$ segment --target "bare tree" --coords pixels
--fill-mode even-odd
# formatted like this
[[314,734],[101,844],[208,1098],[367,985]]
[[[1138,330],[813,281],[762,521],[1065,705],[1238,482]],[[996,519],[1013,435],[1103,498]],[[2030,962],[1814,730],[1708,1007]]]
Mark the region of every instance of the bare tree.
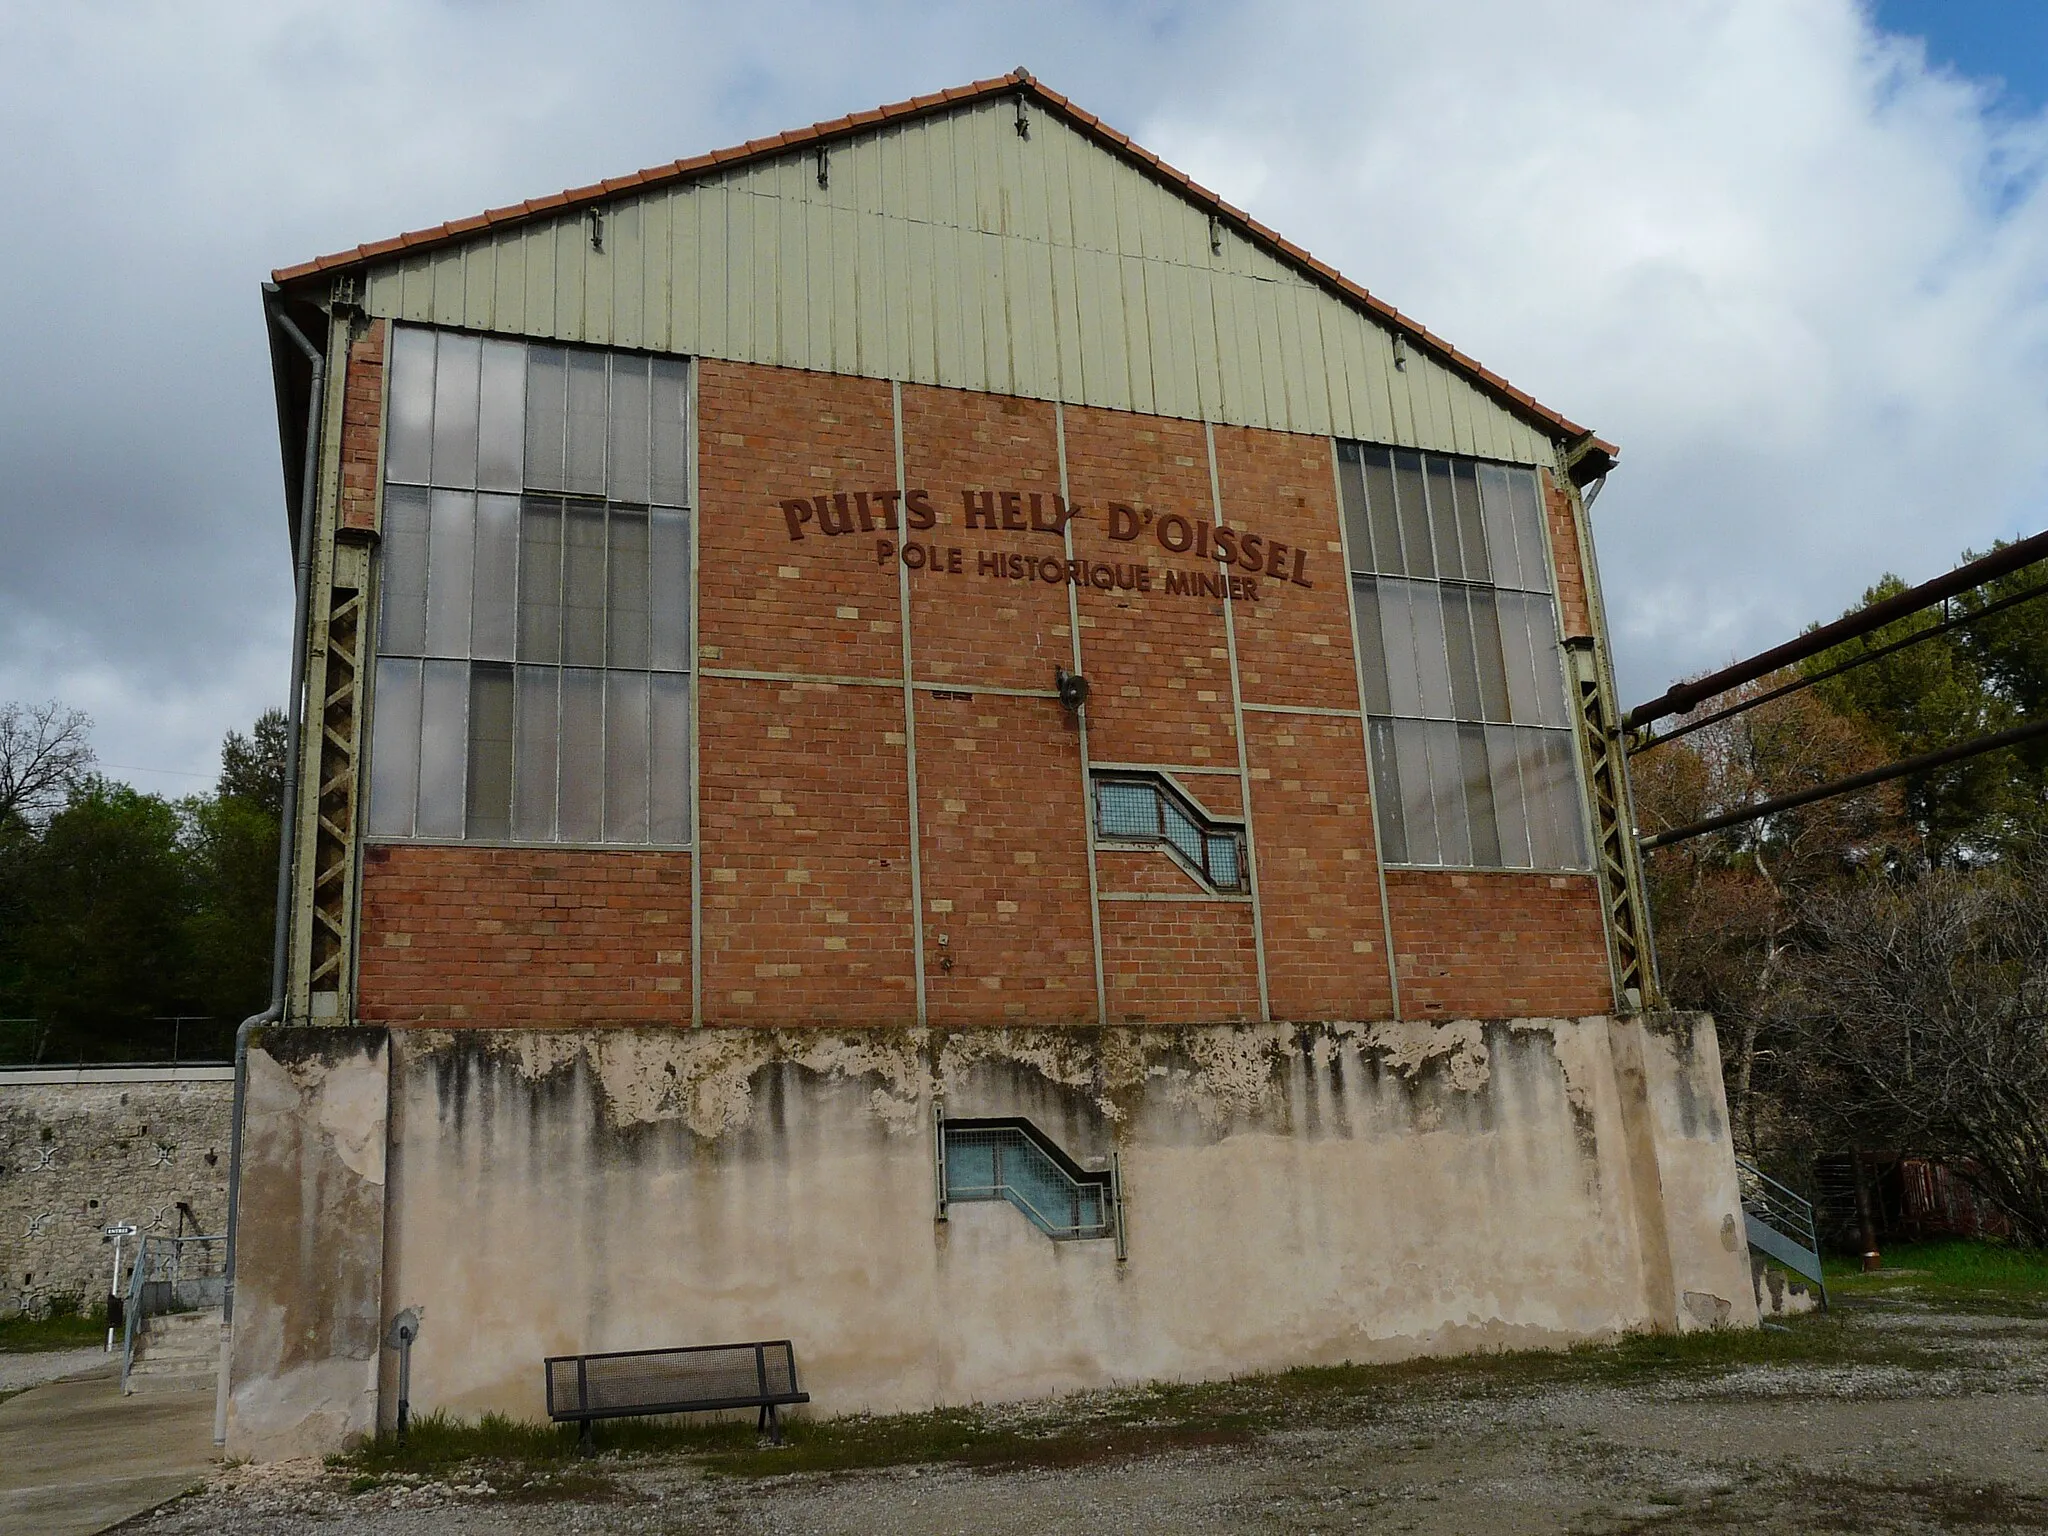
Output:
[[0,824],[16,816],[39,821],[59,808],[70,791],[89,776],[97,759],[87,737],[91,722],[84,713],[52,701],[29,707],[11,701],[0,705]]
[[2038,850],[1979,872],[1940,870],[1903,883],[1871,879],[1816,896],[1805,914],[1806,945],[1786,967],[1786,979],[1774,999],[1796,1095],[1812,1116],[1855,1145],[1891,1146],[1948,1160],[2009,1216],[2022,1242],[2048,1246],[2048,854]]

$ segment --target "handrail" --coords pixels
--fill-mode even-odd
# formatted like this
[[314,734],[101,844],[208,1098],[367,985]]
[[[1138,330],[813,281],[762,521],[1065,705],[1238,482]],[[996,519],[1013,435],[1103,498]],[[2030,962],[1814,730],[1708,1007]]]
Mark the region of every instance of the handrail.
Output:
[[[170,1250],[168,1267],[173,1272],[165,1277],[173,1286],[181,1279],[185,1246],[196,1245],[202,1249],[225,1242],[225,1236],[196,1234],[191,1236],[151,1234],[140,1239],[129,1279],[128,1295],[124,1310],[124,1334],[120,1389],[123,1395],[129,1395],[136,1336],[144,1315],[145,1288],[151,1279],[151,1244],[161,1256],[166,1246]],[[159,1256],[155,1261],[160,1267],[165,1263]]]
[[1815,1209],[1812,1202],[1743,1159],[1735,1158],[1741,1190],[1741,1204],[1750,1245],[1812,1280],[1819,1287],[1822,1310],[1829,1310]]

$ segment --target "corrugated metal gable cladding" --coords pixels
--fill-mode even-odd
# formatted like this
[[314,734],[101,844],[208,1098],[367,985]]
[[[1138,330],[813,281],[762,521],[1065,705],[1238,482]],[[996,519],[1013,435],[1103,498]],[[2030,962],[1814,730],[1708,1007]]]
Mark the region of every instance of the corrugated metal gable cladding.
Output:
[[1542,433],[1415,348],[1397,371],[1391,334],[1352,304],[1323,289],[1062,122],[1034,108],[1028,140],[1015,131],[1015,102],[1002,99],[831,144],[826,187],[818,187],[816,152],[794,153],[674,188],[623,197],[605,206],[602,251],[593,250],[586,213],[542,219],[369,269],[366,304],[372,314],[415,322],[891,379],[1248,426],[1337,435],[1520,462],[1551,462],[1554,449]]

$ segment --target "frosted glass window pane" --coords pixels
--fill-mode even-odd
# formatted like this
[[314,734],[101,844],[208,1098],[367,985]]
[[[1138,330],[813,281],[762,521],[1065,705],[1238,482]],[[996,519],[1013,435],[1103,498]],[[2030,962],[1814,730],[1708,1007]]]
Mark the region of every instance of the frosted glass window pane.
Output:
[[649,679],[645,673],[607,673],[604,824],[606,841],[639,843],[647,841],[649,769]]
[[1399,719],[1391,723],[1401,819],[1405,835],[1407,862],[1415,864],[1440,864],[1442,860],[1436,826],[1424,723]]
[[463,658],[469,654],[475,530],[475,498],[473,493],[437,490],[432,493],[430,513],[430,541],[426,649],[429,655]]
[[1401,554],[1401,530],[1393,477],[1392,458],[1386,449],[1364,449],[1361,459],[1367,495],[1369,519],[1372,533],[1373,568],[1381,573],[1401,574],[1409,570]]
[[429,560],[429,495],[423,488],[391,487],[386,492],[381,546],[379,552],[381,616],[379,646],[387,654],[418,655],[425,649]]
[[1480,687],[1481,718],[1491,722],[1507,722],[1511,717],[1496,591],[1476,589],[1467,594],[1472,623],[1474,652]]
[[562,537],[562,512],[559,500],[529,496],[522,501],[519,584],[518,653],[520,660],[553,663],[560,660]]
[[1393,455],[1393,470],[1406,572],[1413,576],[1434,578],[1439,573],[1431,537],[1421,455],[1402,451]]
[[1531,593],[1523,597],[1531,642],[1537,704],[1541,723],[1562,728],[1570,723],[1569,707],[1562,667],[1561,647],[1557,637],[1555,609],[1550,597]]
[[1158,795],[1151,785],[1122,782],[1103,782],[1096,786],[1098,825],[1102,836],[1156,838],[1159,834]]
[[423,664],[419,806],[416,831],[422,837],[461,838],[464,829],[468,687],[468,663],[460,661],[430,660]]
[[479,440],[477,483],[480,489],[517,492],[523,488],[523,447],[525,432],[526,359],[523,344],[500,340],[486,340],[482,343],[479,397]]
[[412,835],[419,769],[420,715],[420,662],[412,660],[379,659],[376,668],[368,832],[371,836],[404,837]]
[[551,667],[520,666],[515,674],[515,745],[512,822],[514,836],[522,840],[551,841],[556,837],[555,808],[557,765],[559,671]]
[[600,666],[604,663],[606,584],[605,516],[601,508],[571,503],[566,507],[563,524],[564,589],[563,593],[562,660],[569,665]]
[[1542,717],[1537,694],[1537,675],[1528,622],[1528,596],[1520,592],[1500,591],[1496,596],[1511,717],[1516,724],[1539,724]]
[[1482,718],[1472,619],[1466,589],[1446,586],[1441,592],[1451,692],[1453,719],[1470,721]]
[[1381,859],[1387,863],[1407,863],[1409,858],[1401,810],[1403,802],[1401,780],[1394,744],[1394,722],[1375,720],[1370,723],[1370,745]]
[[609,550],[606,664],[613,667],[646,668],[649,655],[648,522],[644,513],[614,506],[609,515]]
[[565,351],[560,347],[528,346],[524,483],[529,488],[558,491],[565,488],[564,457],[567,359]]
[[1533,865],[1543,868],[1558,868],[1569,862],[1566,832],[1560,813],[1562,809],[1557,781],[1559,767],[1570,768],[1549,750],[1553,733],[1541,731],[1517,732],[1527,809]]
[[652,683],[649,839],[657,843],[685,845],[690,839],[691,750],[690,745],[690,680],[684,676],[655,674]]
[[614,500],[640,504],[648,501],[648,405],[647,358],[615,355],[611,358],[612,370],[609,410],[608,496]]
[[1368,577],[1355,579],[1353,589],[1365,706],[1368,713],[1384,715],[1391,712],[1387,670],[1388,664],[1383,635],[1377,582]]
[[603,828],[604,674],[596,670],[566,669],[561,674],[561,727],[559,735],[559,836],[564,841],[600,842]]
[[1511,868],[1531,868],[1532,862],[1517,740],[1519,733],[1510,727],[1490,725],[1485,728],[1492,798],[1502,865]]
[[1550,592],[1551,586],[1537,480],[1533,471],[1521,469],[1506,470],[1518,546],[1521,558],[1521,584],[1526,590]]
[[517,583],[522,511],[518,497],[503,495],[481,495],[477,498],[471,654],[475,658],[510,661],[514,654],[517,617]]
[[1519,587],[1524,585],[1514,527],[1513,499],[1509,481],[1509,471],[1500,466],[1482,465],[1478,468],[1483,519],[1486,526],[1495,583],[1501,586]]
[[1342,510],[1349,549],[1350,569],[1356,572],[1371,572],[1379,568],[1375,565],[1368,508],[1358,447],[1354,444],[1340,443],[1337,450],[1337,466]]
[[1456,501],[1457,521],[1466,577],[1475,581],[1493,580],[1484,529],[1484,522],[1478,487],[1476,466],[1467,461],[1456,460],[1451,465]]
[[1427,733],[1432,796],[1435,810],[1441,863],[1463,866],[1472,864],[1472,850],[1463,791],[1464,777],[1458,727],[1450,723],[1431,721],[1421,728]]
[[513,769],[514,718],[513,670],[509,665],[475,664],[470,671],[470,688],[466,834],[467,838],[501,840],[510,836]]
[[691,589],[689,513],[657,510],[650,515],[650,665],[660,669],[688,670],[691,664],[689,626]]
[[689,504],[687,461],[687,364],[676,359],[656,358],[652,364],[651,439],[652,482],[650,499],[659,503],[679,506]]
[[1425,461],[1431,525],[1439,564],[1439,574],[1445,578],[1455,579],[1467,575],[1461,554],[1449,460],[1431,456]]
[[1415,651],[1413,609],[1414,595],[1419,589],[1417,584],[1398,580],[1382,580],[1376,584],[1381,611],[1383,644],[1386,661],[1390,712],[1399,715],[1419,715],[1422,711],[1420,686]]
[[1433,584],[1411,584],[1411,611],[1413,620],[1416,664],[1421,696],[1421,713],[1433,719],[1449,719],[1452,713],[1449,667],[1445,641],[1442,590]]
[[472,489],[476,483],[480,343],[477,337],[439,333],[436,365],[432,478],[435,485]]
[[409,327],[400,327],[393,334],[387,407],[388,419],[385,472],[388,480],[424,484],[430,476],[434,388],[434,333]]
[[1208,856],[1208,872],[1213,883],[1221,889],[1236,890],[1243,884],[1240,868],[1239,851],[1236,838],[1225,835],[1212,835],[1207,838]]
[[1579,869],[1589,866],[1583,806],[1572,761],[1572,737],[1567,731],[1544,731],[1537,734],[1543,765],[1543,791],[1548,804],[1549,845],[1549,867]]
[[1485,726],[1461,723],[1457,728],[1463,798],[1467,813],[1471,847],[1471,862],[1478,867],[1496,868],[1502,865],[1502,850],[1497,830]]
[[566,466],[565,489],[601,497],[605,490],[604,460],[607,422],[607,359],[603,353],[580,349],[568,350]]
[[1202,867],[1203,843],[1200,831],[1172,800],[1162,797],[1160,801],[1161,818],[1165,837],[1198,869]]

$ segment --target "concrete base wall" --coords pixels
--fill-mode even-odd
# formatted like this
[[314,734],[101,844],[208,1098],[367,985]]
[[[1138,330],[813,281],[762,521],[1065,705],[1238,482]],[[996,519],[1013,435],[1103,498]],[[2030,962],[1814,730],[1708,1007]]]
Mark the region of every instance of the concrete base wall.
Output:
[[389,1103],[389,1045],[381,1029],[328,1027],[268,1030],[255,1039],[248,1054],[226,1450],[231,1457],[273,1459],[327,1453],[374,1429],[376,1420]]
[[[325,1096],[308,1065],[265,1067],[270,1124],[305,1123],[298,1141],[252,1135],[244,1223],[264,1222],[268,1248],[307,1256],[294,1285],[329,1298],[327,1358],[295,1345],[245,1299],[235,1349],[239,1454],[324,1446],[368,1426],[368,1371],[381,1325],[406,1306],[423,1314],[411,1379],[414,1412],[543,1414],[542,1359],[549,1354],[790,1336],[816,1412],[893,1411],[1106,1385],[1493,1347],[1560,1345],[1629,1331],[1756,1323],[1711,1020],[1689,1017],[1475,1023],[977,1031],[393,1031],[389,1038],[389,1184],[367,1178],[347,1198],[287,1199],[287,1186],[327,1177],[338,1154],[315,1146]],[[1128,1261],[1107,1241],[1051,1242],[1007,1204],[957,1204],[935,1220],[934,1096],[950,1118],[1024,1115],[1087,1166],[1119,1153],[1127,1212]],[[365,1127],[374,1053],[332,1071],[361,1086]],[[383,1421],[395,1410],[395,1357],[383,1352]],[[243,1297],[286,1283],[275,1263],[264,1282],[244,1268]],[[361,1310],[379,1264],[381,1314]],[[320,1292],[308,1277],[331,1270],[349,1281]]]

